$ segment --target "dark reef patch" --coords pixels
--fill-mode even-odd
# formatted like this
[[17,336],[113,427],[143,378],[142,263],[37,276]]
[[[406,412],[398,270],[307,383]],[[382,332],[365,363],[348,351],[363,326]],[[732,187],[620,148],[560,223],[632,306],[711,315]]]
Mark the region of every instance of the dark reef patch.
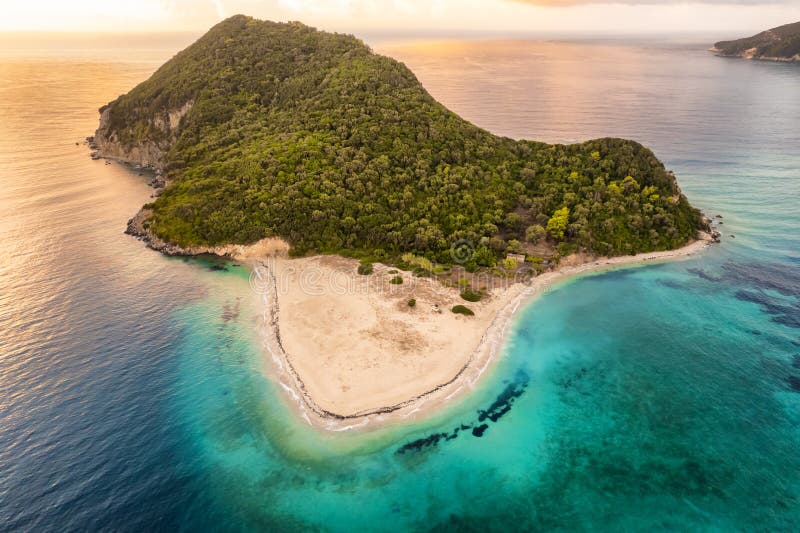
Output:
[[800,297],[800,269],[783,264],[760,262],[743,264],[735,263],[728,263],[722,266],[723,278],[735,285],[749,285],[764,290],[774,291],[785,296]]
[[487,420],[495,423],[510,411],[516,399],[524,393],[529,383],[529,377],[525,371],[518,370],[513,379],[503,390],[492,403],[487,410],[478,410],[478,420],[470,424],[461,424],[450,432],[434,433],[422,438],[406,443],[397,449],[396,454],[401,455],[412,452],[418,452],[435,447],[441,442],[453,440],[457,438],[460,432],[471,430],[473,437],[482,438],[489,427]]
[[472,431],[473,436],[478,437],[482,437],[487,429],[488,429],[488,424],[485,424],[485,423],[473,428]]
[[680,290],[684,290],[686,288],[686,284],[673,280],[666,279],[658,281],[659,285],[672,289]]
[[447,433],[436,433],[420,439],[415,440],[404,445],[397,450],[398,455],[413,451],[420,451],[423,449],[436,446],[441,439],[449,437]]
[[773,322],[795,328],[800,328],[800,269],[784,264],[764,262],[740,263],[729,262],[720,267],[721,271],[717,277],[700,268],[691,268],[686,270],[705,280],[713,282],[722,282],[736,289],[735,297],[740,300],[758,304],[766,314],[770,315]]
[[764,262],[740,263],[729,262],[720,266],[721,272],[716,276],[711,274],[700,268],[688,268],[687,272],[694,274],[705,280],[715,282],[725,282],[735,287],[747,286],[759,289],[774,291],[785,296],[800,297],[800,269],[783,264]]
[[720,277],[715,277],[705,272],[705,270],[700,268],[688,268],[686,272],[696,275],[702,279],[709,281],[716,282],[722,281]]
[[764,312],[772,316],[771,321],[795,328],[800,328],[800,301],[793,302],[789,302],[784,299],[775,297],[760,291],[742,289],[735,293],[735,297],[740,300],[758,304]]
[[478,421],[483,422],[488,419],[495,423],[503,416],[509,412],[515,400],[524,393],[527,387],[529,379],[526,373],[519,370],[513,382],[507,385],[503,391],[490,406],[488,410],[478,410]]
[[796,376],[789,376],[787,380],[789,386],[792,391],[796,392],[800,392],[800,377]]

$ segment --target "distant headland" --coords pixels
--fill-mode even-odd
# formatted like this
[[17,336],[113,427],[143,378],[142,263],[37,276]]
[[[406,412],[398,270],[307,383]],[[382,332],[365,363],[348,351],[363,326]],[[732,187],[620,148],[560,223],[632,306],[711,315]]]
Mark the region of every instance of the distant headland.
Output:
[[800,61],[800,21],[767,30],[751,37],[735,40],[718,42],[709,50],[720,56],[727,57],[739,57],[749,59],[788,62],[795,62]]

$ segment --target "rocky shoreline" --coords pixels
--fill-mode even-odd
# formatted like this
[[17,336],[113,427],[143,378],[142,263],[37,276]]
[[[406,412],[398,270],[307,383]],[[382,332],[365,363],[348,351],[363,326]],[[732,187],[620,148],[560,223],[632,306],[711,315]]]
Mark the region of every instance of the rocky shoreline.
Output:
[[790,57],[776,57],[757,55],[754,51],[750,50],[735,54],[729,54],[715,47],[711,47],[708,51],[713,53],[718,57],[743,59],[774,62],[791,63],[800,62],[800,53]]
[[[164,241],[151,232],[148,226],[147,222],[153,211],[143,206],[128,222],[124,233],[140,240],[149,248],[169,256],[194,256],[208,254],[230,257],[241,253],[248,245],[231,245],[184,247]],[[116,146],[111,142],[98,142],[103,125],[101,118],[101,125],[98,129],[95,136],[86,137],[85,142],[91,151],[90,156],[93,160],[105,159],[108,165],[112,160],[127,165],[133,165],[135,170],[153,172],[153,179],[148,183],[154,190],[152,197],[158,197],[168,184],[163,164],[159,162],[153,162],[147,159],[136,159],[135,154],[142,152],[134,149],[126,157],[117,157],[118,150],[107,151],[110,146]],[[705,216],[704,221],[709,229],[710,240],[715,243],[721,242],[722,234],[714,224],[722,224],[720,214],[713,218]]]
[[[143,206],[127,223],[124,233],[140,240],[149,248],[169,256],[193,256],[209,254],[230,257],[241,253],[249,246],[232,244],[231,245],[184,247],[164,241],[150,231],[147,222],[153,211]],[[97,137],[89,136],[85,141],[91,151],[90,156],[93,160],[105,159],[107,164],[113,161],[128,165],[134,165],[135,170],[153,172],[153,179],[148,183],[154,190],[152,197],[158,197],[168,184],[162,165],[158,164],[149,164],[145,161],[140,160],[122,159],[106,152],[104,146],[96,143]],[[722,235],[717,226],[722,224],[722,215],[717,215],[713,218],[705,216],[704,221],[709,229],[709,240],[715,243],[721,243]]]
[[[147,140],[125,145],[120,139],[120,132],[113,129],[111,118],[111,103],[100,108],[100,121],[95,134],[86,138],[86,143],[91,151],[90,156],[93,160],[103,159],[131,166],[141,175],[152,173],[153,177],[149,184],[154,190],[152,197],[158,197],[169,183],[166,165],[167,154],[179,133],[185,117],[193,107],[194,102],[190,100],[178,108],[164,111],[150,118],[149,122],[154,129],[161,132],[160,141]],[[149,231],[147,220],[153,211],[144,207],[128,221],[125,233],[141,240],[150,248],[170,256],[191,256],[209,253],[216,254],[219,247],[194,247],[186,248],[165,242]]]
[[236,258],[251,255],[252,251],[259,247],[255,245],[244,245],[232,244],[216,246],[207,246],[183,247],[162,240],[151,232],[146,223],[152,213],[150,209],[143,207],[128,222],[124,233],[140,240],[149,248],[168,256],[189,257],[204,255],[215,255],[227,258]]
[[[161,194],[168,183],[164,173],[164,165],[158,160],[136,157],[141,151],[135,149],[125,154],[115,142],[104,141],[101,132],[103,128],[103,118],[95,136],[86,137],[85,142],[91,151],[90,156],[93,160],[105,159],[108,165],[112,161],[131,166],[142,175],[146,172],[152,172],[153,177],[148,184],[154,189],[152,197],[157,197]],[[128,222],[124,233],[143,241],[149,248],[169,256],[194,256],[209,253],[215,253],[214,248],[206,247],[186,248],[163,241],[150,231],[147,222],[153,211],[143,206]]]

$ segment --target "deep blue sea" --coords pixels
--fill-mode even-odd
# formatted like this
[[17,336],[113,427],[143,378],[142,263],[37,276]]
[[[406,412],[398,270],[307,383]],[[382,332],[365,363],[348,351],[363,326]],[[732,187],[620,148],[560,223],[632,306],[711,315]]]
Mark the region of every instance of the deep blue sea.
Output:
[[[689,199],[710,215],[722,215],[723,243],[690,260],[614,271],[573,280],[552,289],[518,315],[505,354],[471,394],[428,420],[366,433],[321,434],[308,428],[287,405],[288,399],[270,380],[256,331],[258,309],[244,266],[163,257],[123,234],[127,219],[149,198],[148,178],[128,167],[89,160],[87,147],[77,144],[96,128],[98,107],[134,86],[180,48],[169,39],[126,43],[30,44],[0,49],[0,446],[0,530],[80,531],[429,531],[798,531],[800,510],[800,66],[721,59],[704,51],[708,43],[505,41],[381,44],[375,48],[407,63],[432,94],[461,115],[498,134],[564,143],[608,135],[635,138],[650,147],[673,170]],[[489,425],[480,439],[465,431],[450,439],[436,437],[479,420]]]

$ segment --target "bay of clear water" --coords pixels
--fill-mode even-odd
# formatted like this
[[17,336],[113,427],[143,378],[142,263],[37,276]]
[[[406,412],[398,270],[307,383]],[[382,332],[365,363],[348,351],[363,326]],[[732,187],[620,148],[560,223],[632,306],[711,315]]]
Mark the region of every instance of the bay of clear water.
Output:
[[[128,218],[149,198],[148,178],[129,168],[90,160],[86,147],[74,144],[96,128],[98,107],[134,86],[179,49],[174,41],[144,40],[140,43],[5,46],[0,54],[0,365],[0,530],[249,530],[294,531],[432,530],[795,531],[800,515],[800,183],[800,66],[719,59],[704,51],[706,44],[511,41],[383,44],[375,48],[406,62],[434,96],[463,116],[496,133],[562,143],[609,135],[635,138],[651,148],[677,175],[692,203],[723,218],[724,243],[691,260],[584,277],[556,287],[519,314],[505,354],[472,394],[428,420],[368,433],[320,434],[305,427],[267,376],[255,326],[257,310],[245,267],[163,257],[122,233]],[[481,438],[458,428],[479,423],[488,425]]]

